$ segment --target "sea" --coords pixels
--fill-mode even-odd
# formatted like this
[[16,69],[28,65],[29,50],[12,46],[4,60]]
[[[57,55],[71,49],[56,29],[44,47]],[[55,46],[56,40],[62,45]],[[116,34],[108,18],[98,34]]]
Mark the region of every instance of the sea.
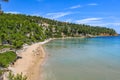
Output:
[[44,45],[45,50],[47,54],[47,57],[42,66],[42,72],[41,76],[43,79],[44,80],[120,80],[120,36],[108,36],[104,37],[86,38],[78,38],[60,39],[54,40]]

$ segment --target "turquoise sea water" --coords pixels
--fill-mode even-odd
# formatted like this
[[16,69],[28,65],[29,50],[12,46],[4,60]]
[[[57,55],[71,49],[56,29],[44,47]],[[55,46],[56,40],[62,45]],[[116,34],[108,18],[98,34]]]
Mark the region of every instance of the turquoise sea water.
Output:
[[64,39],[54,40],[44,45],[46,51],[48,55],[48,57],[43,65],[42,76],[43,79],[46,80],[120,80],[120,36],[118,37],[106,37],[88,38],[80,38]]

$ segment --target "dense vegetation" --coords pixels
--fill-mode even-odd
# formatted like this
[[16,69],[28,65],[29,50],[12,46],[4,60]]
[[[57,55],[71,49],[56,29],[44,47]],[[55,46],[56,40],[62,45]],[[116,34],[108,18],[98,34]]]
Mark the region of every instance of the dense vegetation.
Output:
[[16,54],[15,53],[11,51],[12,52],[7,52],[0,54],[0,67],[8,67],[10,63],[14,61],[16,58]]
[[106,28],[104,27],[92,26],[81,24],[80,25],[78,24],[71,23],[61,22],[54,20],[52,20],[40,17],[33,16],[29,16],[18,14],[4,14],[0,15],[0,45],[6,45],[4,44],[11,45],[12,48],[21,48],[21,47],[24,43],[31,44],[33,42],[37,42],[42,41],[49,38],[59,37],[78,36],[95,35],[114,35],[117,33],[112,29]]

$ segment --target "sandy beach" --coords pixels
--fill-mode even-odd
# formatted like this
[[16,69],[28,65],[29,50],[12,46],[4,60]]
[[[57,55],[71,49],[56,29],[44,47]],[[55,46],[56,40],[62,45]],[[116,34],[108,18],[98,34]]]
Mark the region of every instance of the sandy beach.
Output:
[[29,46],[25,46],[25,49],[22,51],[18,53],[18,57],[19,56],[23,58],[17,60],[14,64],[15,65],[13,65],[10,67],[8,68],[15,74],[17,74],[24,73],[22,74],[27,76],[27,80],[41,80],[39,79],[40,75],[40,70],[41,68],[40,67],[43,62],[45,58],[46,54],[42,46],[44,44],[52,40],[53,39],[48,39],[50,40],[47,40],[43,42],[36,43]]

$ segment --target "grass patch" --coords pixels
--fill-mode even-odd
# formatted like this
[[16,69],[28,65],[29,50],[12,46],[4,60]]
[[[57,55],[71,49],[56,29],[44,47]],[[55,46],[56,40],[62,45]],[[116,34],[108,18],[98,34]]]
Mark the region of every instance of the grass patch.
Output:
[[6,45],[0,45],[0,50],[6,48],[10,48],[12,46]]
[[0,54],[0,66],[5,68],[9,66],[9,64],[15,60],[17,56],[15,53],[16,52],[10,51],[8,52],[7,52]]

